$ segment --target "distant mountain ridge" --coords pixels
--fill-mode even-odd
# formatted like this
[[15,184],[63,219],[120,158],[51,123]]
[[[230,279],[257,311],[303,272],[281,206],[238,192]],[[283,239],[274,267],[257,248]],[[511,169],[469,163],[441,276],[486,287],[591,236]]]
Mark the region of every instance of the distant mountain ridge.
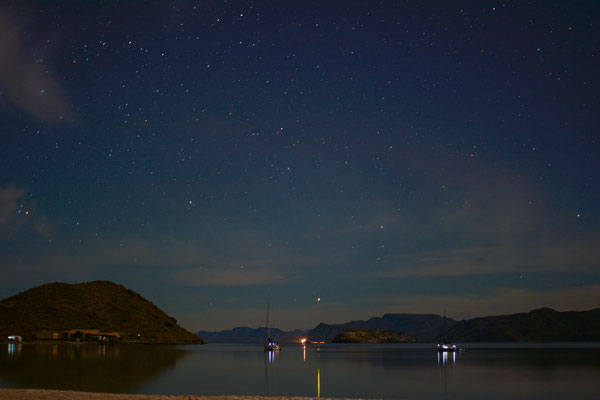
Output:
[[[274,340],[281,342],[299,342],[302,337],[310,341],[317,342],[330,342],[338,335],[350,329],[368,329],[372,330],[402,332],[416,337],[421,341],[431,340],[440,334],[443,320],[440,316],[432,314],[386,314],[382,317],[374,317],[365,321],[361,320],[338,324],[332,324],[321,323],[312,329],[304,330],[284,331],[271,328],[271,335]],[[240,327],[222,331],[200,331],[196,333],[207,342],[222,343],[226,342],[239,343],[261,343],[264,339],[265,328]],[[448,317],[446,326],[451,326],[456,322]]]
[[[264,342],[266,335],[266,328],[237,327],[230,330],[216,331],[200,331],[195,334],[202,338],[206,343],[260,343]],[[286,332],[276,328],[271,328],[270,332],[272,340],[279,342],[290,336],[303,336],[301,335],[307,331],[298,330],[289,332]]]
[[[524,313],[484,317],[458,321],[446,318],[447,340],[454,342],[543,342],[566,341],[600,341],[600,308],[587,311],[571,311],[561,312],[548,308],[543,308]],[[440,340],[443,318],[434,314],[386,314],[382,317],[374,317],[364,321],[352,321],[341,324],[331,324],[321,323],[312,329],[305,330],[285,331],[271,329],[273,339],[280,342],[298,342],[302,338],[317,342],[330,342],[338,335],[350,329],[368,329],[382,331],[404,332],[423,342]],[[264,339],[264,327],[256,329],[245,327],[215,332],[201,331],[196,333],[208,342],[261,343]]]
[[381,331],[369,329],[362,329],[352,328],[337,335],[332,341],[332,343],[412,343],[417,342],[417,339],[413,336],[402,333],[391,331]]
[[137,293],[120,285],[107,281],[95,281],[76,284],[52,283],[39,286],[0,301],[0,335],[4,339],[9,335],[19,335],[26,339],[34,339],[44,332],[55,332],[59,334],[64,331],[75,330],[99,330],[109,332],[118,332],[120,340],[150,343],[202,343],[201,339],[178,325],[176,320]]
[[541,308],[525,313],[484,317],[461,321],[449,328],[447,332],[447,340],[454,342],[553,342],[576,341],[600,341],[600,308],[579,312],[573,311],[559,312],[549,308]]

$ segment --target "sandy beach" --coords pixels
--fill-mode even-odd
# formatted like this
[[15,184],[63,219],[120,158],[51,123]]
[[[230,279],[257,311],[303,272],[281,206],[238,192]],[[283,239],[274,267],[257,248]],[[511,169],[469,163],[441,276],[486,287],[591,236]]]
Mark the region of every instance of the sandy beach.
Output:
[[[125,394],[95,393],[85,392],[51,390],[31,389],[0,389],[0,400],[276,400],[308,400],[317,398],[303,397],[276,397],[254,396],[201,396],[179,395],[159,395]],[[335,400],[330,398],[320,398],[323,400]],[[345,400],[343,399],[334,399],[337,400]]]

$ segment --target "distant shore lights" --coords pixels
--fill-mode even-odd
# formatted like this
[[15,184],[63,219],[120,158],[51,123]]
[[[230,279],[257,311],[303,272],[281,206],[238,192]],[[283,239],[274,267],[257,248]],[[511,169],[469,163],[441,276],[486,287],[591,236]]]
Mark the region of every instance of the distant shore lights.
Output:
[[306,338],[302,338],[300,341],[301,344],[303,349],[303,361],[306,362],[306,346],[307,340]]

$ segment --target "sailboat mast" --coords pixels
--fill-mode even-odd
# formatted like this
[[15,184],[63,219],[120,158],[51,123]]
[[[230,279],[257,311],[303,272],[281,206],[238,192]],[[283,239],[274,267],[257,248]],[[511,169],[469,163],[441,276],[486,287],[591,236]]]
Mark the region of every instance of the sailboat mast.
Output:
[[268,304],[266,322],[266,326],[265,324],[266,329],[265,334],[266,334],[265,341],[269,339],[270,339],[270,327],[269,322],[270,304],[270,296],[269,294],[268,300]]
[[270,294],[268,298],[267,310],[267,314],[265,334],[265,350],[268,351],[277,351],[281,350],[281,349],[278,343],[272,341],[271,335],[270,324]]
[[446,342],[446,310],[444,310],[443,325],[443,333],[442,331],[443,339],[442,337],[444,345]]

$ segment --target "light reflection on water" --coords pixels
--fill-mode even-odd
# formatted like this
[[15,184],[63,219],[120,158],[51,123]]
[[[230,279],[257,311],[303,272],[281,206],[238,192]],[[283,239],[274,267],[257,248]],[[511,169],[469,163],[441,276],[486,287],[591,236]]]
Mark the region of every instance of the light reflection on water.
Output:
[[20,353],[21,349],[21,344],[8,343],[8,355],[9,357],[13,357],[15,354],[16,353]]
[[264,352],[262,345],[211,344],[199,346],[163,346],[72,344],[24,344],[7,344],[7,349],[0,358],[0,387],[39,388],[132,393],[211,395],[227,394],[288,396],[447,399],[504,398],[589,398],[595,396],[600,375],[600,344],[581,346],[549,345],[543,346],[485,345],[461,346],[467,350],[454,353],[441,353],[431,344],[365,345],[286,345],[281,352]]
[[456,361],[456,352],[438,352],[438,365],[441,365],[445,367],[450,361],[453,365]]

